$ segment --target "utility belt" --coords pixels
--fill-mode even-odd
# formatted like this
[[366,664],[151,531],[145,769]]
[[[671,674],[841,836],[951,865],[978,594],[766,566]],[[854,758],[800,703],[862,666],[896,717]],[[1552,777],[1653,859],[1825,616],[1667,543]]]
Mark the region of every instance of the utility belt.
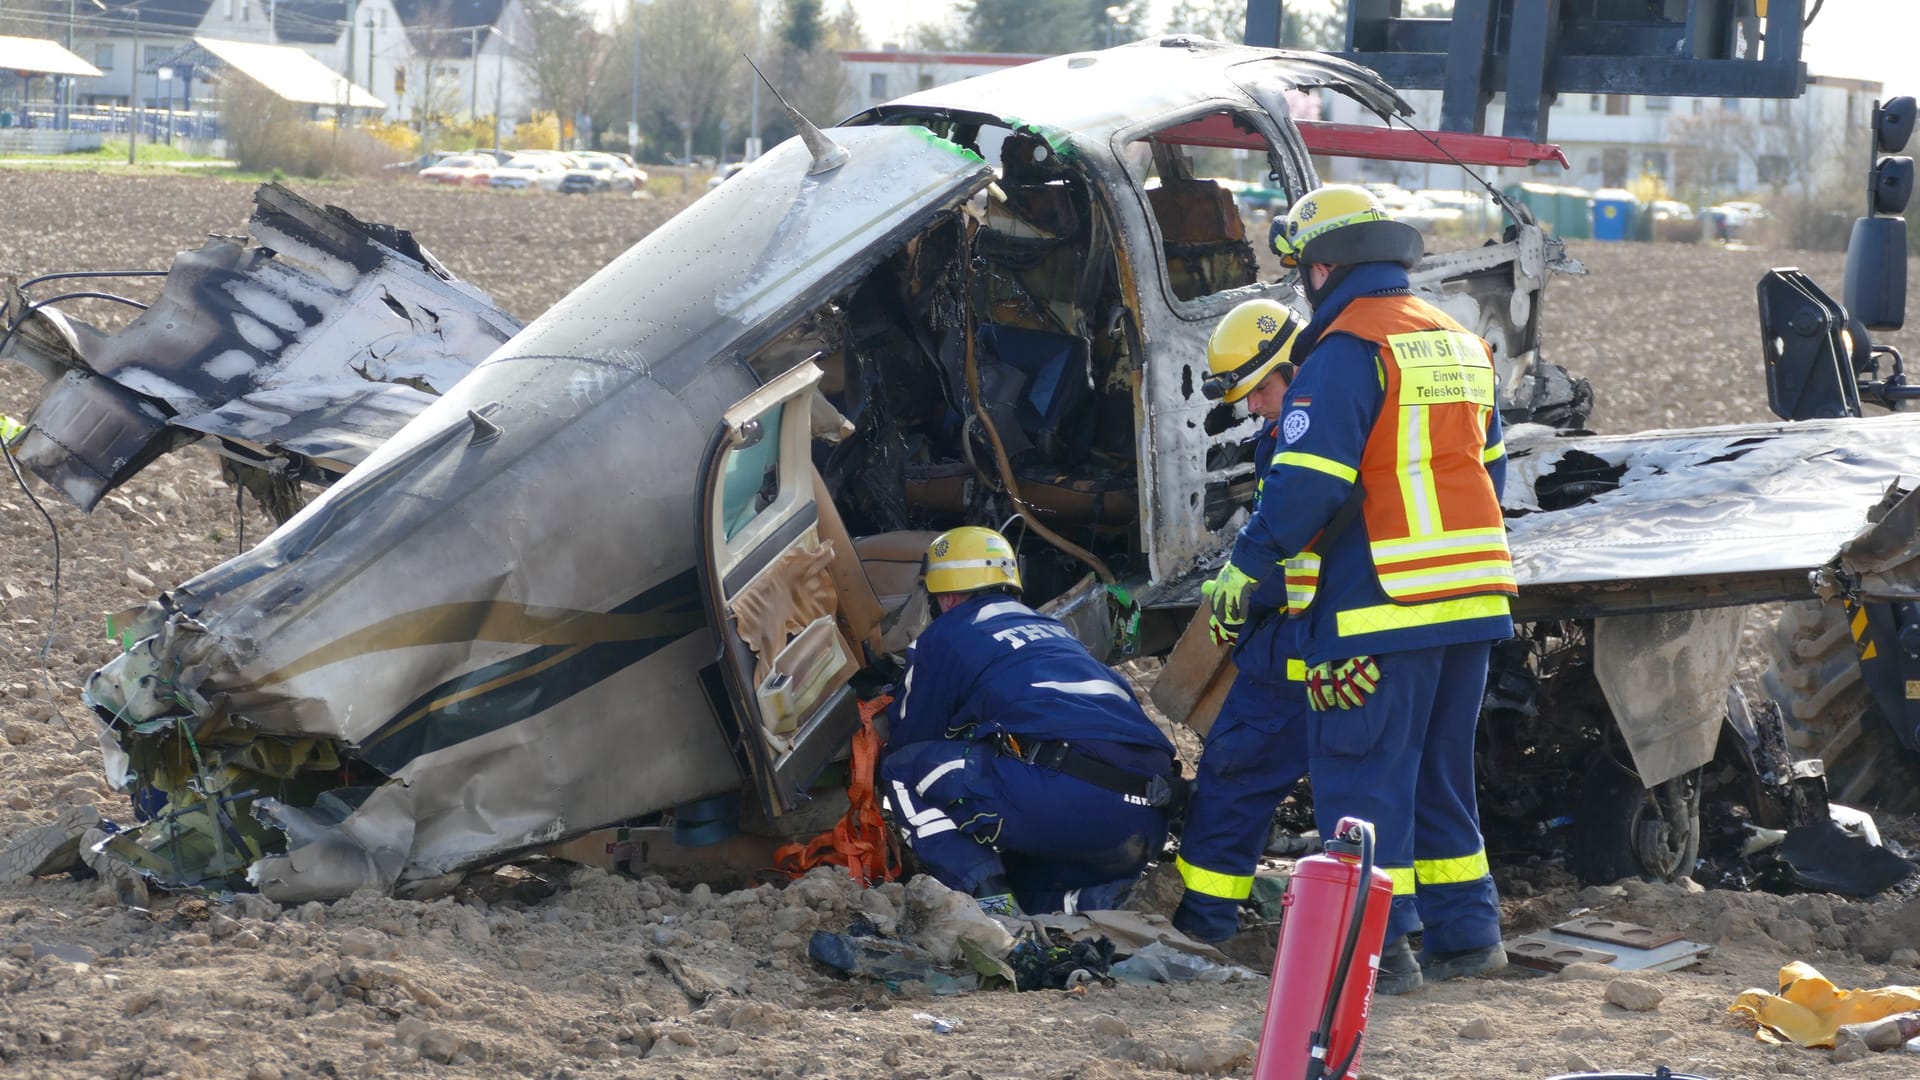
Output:
[[1000,754],[1046,770],[1056,772],[1120,795],[1130,804],[1159,808],[1171,808],[1186,801],[1189,784],[1175,769],[1164,775],[1144,776],[1119,768],[1076,748],[1067,740],[1021,741],[1006,732],[997,732],[991,741]]

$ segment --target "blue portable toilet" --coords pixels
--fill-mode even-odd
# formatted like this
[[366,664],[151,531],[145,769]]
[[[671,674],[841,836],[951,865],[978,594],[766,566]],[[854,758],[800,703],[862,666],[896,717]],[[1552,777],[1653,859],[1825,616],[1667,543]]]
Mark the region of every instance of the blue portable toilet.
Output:
[[1632,239],[1635,235],[1635,220],[1639,205],[1631,192],[1616,188],[1598,190],[1593,197],[1593,239],[1614,242]]

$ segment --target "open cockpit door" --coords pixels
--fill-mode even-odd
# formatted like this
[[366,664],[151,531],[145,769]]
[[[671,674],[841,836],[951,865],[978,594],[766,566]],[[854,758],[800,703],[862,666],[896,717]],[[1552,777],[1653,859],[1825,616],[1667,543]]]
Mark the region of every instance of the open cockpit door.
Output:
[[701,578],[710,622],[718,639],[718,660],[740,754],[769,815],[791,812],[803,799],[807,782],[847,744],[859,720],[849,680],[859,668],[859,650],[841,631],[841,600],[834,578],[835,558],[850,559],[823,531],[811,457],[811,406],[823,371],[809,360],[773,379],[726,411],[705,456],[700,486]]

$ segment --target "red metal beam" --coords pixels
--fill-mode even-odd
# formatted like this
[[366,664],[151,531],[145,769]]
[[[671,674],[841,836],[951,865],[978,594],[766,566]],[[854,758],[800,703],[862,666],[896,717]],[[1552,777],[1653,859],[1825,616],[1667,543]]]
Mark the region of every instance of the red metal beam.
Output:
[[[1469,165],[1526,167],[1542,161],[1557,161],[1563,169],[1571,166],[1558,145],[1532,143],[1518,138],[1448,132],[1418,132],[1405,128],[1388,128],[1315,121],[1295,121],[1311,154],[1448,165],[1455,159]],[[1227,114],[1212,114],[1156,134],[1155,141],[1172,144],[1245,149],[1266,152],[1265,140],[1258,133],[1241,130]]]

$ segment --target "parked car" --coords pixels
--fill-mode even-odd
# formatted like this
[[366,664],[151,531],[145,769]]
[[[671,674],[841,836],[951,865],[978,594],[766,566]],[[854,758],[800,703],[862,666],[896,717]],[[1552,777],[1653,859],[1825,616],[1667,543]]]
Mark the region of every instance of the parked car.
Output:
[[1749,233],[1756,224],[1771,220],[1772,214],[1762,205],[1751,201],[1731,201],[1706,208],[1703,212],[1713,230],[1713,238],[1723,240],[1738,239]]
[[489,184],[493,189],[544,192],[555,192],[567,170],[568,162],[563,156],[556,154],[530,154],[522,153],[507,162],[492,169]]
[[422,180],[445,184],[484,184],[498,163],[490,156],[475,154],[460,154],[446,157],[436,164],[420,170],[416,175]]
[[576,165],[562,176],[557,189],[562,193],[593,193],[617,191],[631,194],[644,187],[648,179],[648,174],[613,154],[576,154]]
[[421,169],[440,164],[449,158],[464,153],[461,151],[440,149],[427,151],[414,158],[385,165],[384,169],[398,171],[402,170],[416,172]]
[[1697,241],[1701,234],[1701,220],[1690,205],[1676,200],[1655,200],[1649,207],[1654,240],[1685,242]]

